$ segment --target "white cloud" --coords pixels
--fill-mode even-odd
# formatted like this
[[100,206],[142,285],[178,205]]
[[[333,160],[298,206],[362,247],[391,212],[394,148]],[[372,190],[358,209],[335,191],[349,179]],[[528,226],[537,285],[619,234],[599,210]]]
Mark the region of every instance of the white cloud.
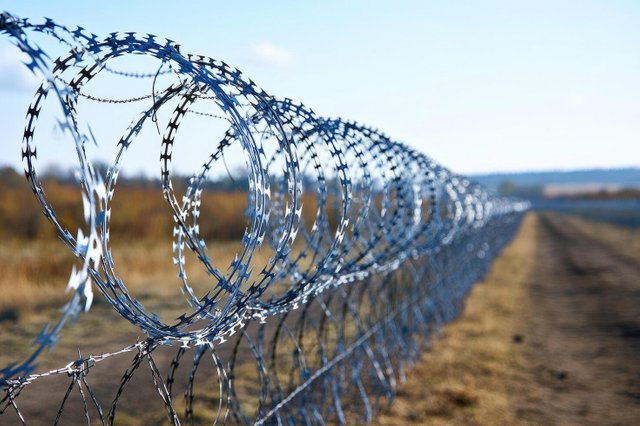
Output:
[[9,44],[0,44],[0,90],[5,91],[34,91],[37,87],[39,80],[26,66],[24,62],[28,57],[16,47]]
[[285,48],[269,42],[262,42],[252,47],[252,53],[255,60],[265,65],[283,67],[291,65],[294,60],[293,55]]

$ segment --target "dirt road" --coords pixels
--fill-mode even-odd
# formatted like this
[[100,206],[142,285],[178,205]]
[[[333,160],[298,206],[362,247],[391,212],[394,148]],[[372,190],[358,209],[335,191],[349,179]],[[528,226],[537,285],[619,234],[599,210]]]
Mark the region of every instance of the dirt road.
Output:
[[444,328],[444,335],[422,359],[401,389],[393,405],[380,416],[380,424],[464,424],[625,425],[640,424],[640,252],[628,249],[637,246],[640,230],[626,230],[555,214],[528,216],[515,240],[496,261],[486,279],[474,287],[461,317]]
[[522,395],[516,409],[517,418],[547,424],[638,424],[640,420],[640,263],[603,241],[589,236],[565,216],[542,215],[538,223],[538,252],[535,273],[529,286],[530,302],[530,314],[527,320],[523,350],[533,369],[530,374],[535,382],[532,395]]

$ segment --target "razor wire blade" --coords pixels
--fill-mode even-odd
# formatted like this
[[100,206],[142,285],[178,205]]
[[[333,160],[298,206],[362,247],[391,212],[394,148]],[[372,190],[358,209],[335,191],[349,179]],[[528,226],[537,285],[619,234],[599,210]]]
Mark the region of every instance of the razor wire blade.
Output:
[[[25,174],[44,213],[77,260],[67,286],[73,292],[58,321],[40,332],[30,357],[3,368],[1,380],[7,390],[3,403],[16,409],[15,397],[26,385],[43,376],[33,374],[36,359],[55,344],[65,324],[92,306],[94,285],[112,308],[147,335],[147,341],[127,347],[117,354],[137,351],[134,370],[147,359],[158,391],[174,424],[180,421],[172,405],[170,380],[163,382],[150,354],[160,345],[181,344],[171,375],[189,346],[195,350],[192,379],[205,352],[213,358],[220,384],[220,405],[225,421],[232,416],[237,422],[315,422],[330,414],[343,423],[340,390],[334,371],[347,360],[370,421],[372,412],[361,376],[365,361],[373,366],[377,392],[391,396],[395,376],[392,359],[385,347],[415,345],[413,333],[453,318],[468,287],[482,275],[492,257],[509,240],[527,203],[492,195],[477,184],[442,167],[429,158],[373,128],[341,119],[320,117],[300,103],[273,98],[237,70],[218,60],[184,53],[177,43],[151,35],[113,33],[103,39],[80,28],[72,30],[49,20],[37,25],[4,12],[0,17],[0,30],[29,58],[26,67],[44,78],[27,112],[22,151]],[[132,295],[117,271],[112,254],[110,228],[113,200],[124,158],[145,127],[160,127],[159,111],[170,114],[159,139],[161,189],[175,221],[173,249],[179,284],[189,308],[174,323],[165,323]],[[248,175],[247,224],[240,251],[226,269],[215,267],[199,225],[216,217],[201,217],[202,196],[211,172],[220,167],[230,147],[241,147]],[[47,199],[36,170],[36,126],[43,115],[53,114],[45,99],[53,98],[63,112],[57,119],[60,132],[76,146],[85,225],[74,232],[66,228]],[[223,120],[229,126],[181,194],[173,186],[174,149],[182,122],[193,113]],[[135,103],[143,98],[152,104],[140,110],[116,142],[116,156],[103,174],[86,155],[87,143],[109,146],[109,141],[96,141],[78,100],[112,104]],[[223,364],[215,348],[232,337],[253,355],[261,385],[258,410],[250,416],[239,404],[231,379],[235,362]],[[90,92],[91,85],[107,74],[133,80],[154,80],[152,94],[125,99],[102,98]],[[283,334],[295,348],[291,357],[299,378],[289,383],[288,391],[273,368]],[[189,279],[185,251],[191,250],[207,272],[211,284],[207,293],[198,297]],[[140,56],[156,61],[154,72],[121,72],[113,62],[128,56]],[[44,35],[69,51],[54,60],[32,41],[31,34]],[[308,386],[324,386],[322,397],[333,402],[328,414],[308,400]],[[80,358],[65,369],[82,393],[86,358]],[[315,336],[314,369],[305,364],[302,344],[305,335]],[[339,328],[333,342],[327,346],[323,332],[328,322]],[[114,419],[117,397],[108,415],[98,410],[101,422]],[[267,262],[257,265],[256,252],[268,251]],[[405,360],[415,358],[418,349],[404,347]],[[264,331],[275,322],[276,332],[268,337]],[[334,325],[346,321],[356,329]],[[381,307],[379,298],[394,302]],[[90,357],[93,364],[108,358]],[[303,212],[314,219],[305,224]],[[253,338],[246,330],[256,326]],[[399,336],[391,343],[389,333]],[[411,332],[399,331],[406,324]]]

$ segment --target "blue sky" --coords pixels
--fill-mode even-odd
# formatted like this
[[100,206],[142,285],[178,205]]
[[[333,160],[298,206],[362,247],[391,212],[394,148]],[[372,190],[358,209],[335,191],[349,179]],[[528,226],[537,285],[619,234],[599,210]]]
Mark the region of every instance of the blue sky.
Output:
[[[372,125],[422,151],[444,165],[460,173],[635,166],[640,166],[640,1],[374,1],[274,2],[158,1],[154,2],[0,1],[0,8],[22,17],[38,18],[46,16],[69,26],[80,25],[100,35],[115,31],[135,31],[157,34],[180,42],[185,50],[221,59],[238,68],[272,95],[302,101],[320,115],[345,117]],[[0,45],[0,126],[4,129],[0,147],[0,164],[19,164],[20,135],[31,85],[15,61],[5,40]],[[147,162],[141,161],[132,165],[154,173],[158,166],[155,152]]]

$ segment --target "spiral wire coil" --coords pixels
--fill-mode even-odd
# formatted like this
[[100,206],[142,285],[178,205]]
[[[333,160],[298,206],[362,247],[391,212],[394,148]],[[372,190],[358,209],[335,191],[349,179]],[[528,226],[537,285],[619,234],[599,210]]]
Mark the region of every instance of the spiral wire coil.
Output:
[[[22,424],[28,420],[19,408],[18,397],[31,383],[65,373],[71,378],[54,422],[59,422],[74,390],[81,396],[83,416],[89,424],[92,417],[104,424],[113,424],[120,399],[135,373],[146,363],[170,423],[195,423],[196,377],[206,359],[218,386],[211,422],[270,424],[322,424],[329,422],[371,421],[382,403],[392,401],[397,386],[441,324],[455,318],[471,285],[483,276],[489,264],[514,234],[528,203],[493,195],[467,178],[456,175],[415,150],[370,127],[341,119],[319,117],[303,104],[273,98],[237,70],[218,60],[184,53],[176,42],[145,34],[113,33],[103,39],[80,28],[72,30],[48,19],[38,25],[4,12],[0,17],[0,31],[28,57],[27,68],[44,78],[27,112],[22,151],[25,174],[44,213],[77,260],[67,286],[72,293],[56,323],[45,326],[36,339],[31,355],[1,369],[0,381],[5,391],[0,411],[6,417],[12,411]],[[160,129],[160,184],[175,223],[173,249],[179,284],[188,308],[172,323],[165,322],[133,295],[117,272],[110,243],[111,207],[123,161],[145,125]],[[226,270],[215,266],[199,225],[216,217],[201,217],[202,195],[211,176],[231,147],[241,147],[248,172],[247,223],[241,249]],[[60,106],[59,130],[74,143],[78,159],[78,178],[83,199],[84,225],[74,232],[66,228],[47,199],[36,169],[35,129],[41,115],[54,114],[45,107],[47,97]],[[92,306],[94,286],[113,309],[143,332],[146,338],[113,353],[80,357],[61,369],[35,374],[36,360],[56,343],[65,325]],[[95,141],[79,106],[79,100],[119,105],[146,101],[152,104],[140,111],[118,141],[114,158],[104,174],[87,158],[86,145]],[[193,114],[227,122],[227,130],[181,194],[174,187],[173,159],[179,129],[186,117]],[[115,396],[107,403],[90,385],[86,375],[96,364],[132,352],[133,362],[122,377]],[[90,94],[88,86],[105,75],[158,82],[151,94],[123,99],[109,99]],[[210,289],[199,296],[188,278],[185,252],[192,251],[210,276]],[[117,70],[117,58],[140,56],[156,62],[156,72],[129,72]],[[33,33],[46,38],[69,52],[53,60],[32,39]],[[173,390],[183,365],[190,364],[183,405],[181,414]],[[153,357],[158,350],[178,348],[164,374]],[[242,388],[239,371],[253,365],[253,389]],[[171,115],[162,131],[158,113],[165,110]]]

